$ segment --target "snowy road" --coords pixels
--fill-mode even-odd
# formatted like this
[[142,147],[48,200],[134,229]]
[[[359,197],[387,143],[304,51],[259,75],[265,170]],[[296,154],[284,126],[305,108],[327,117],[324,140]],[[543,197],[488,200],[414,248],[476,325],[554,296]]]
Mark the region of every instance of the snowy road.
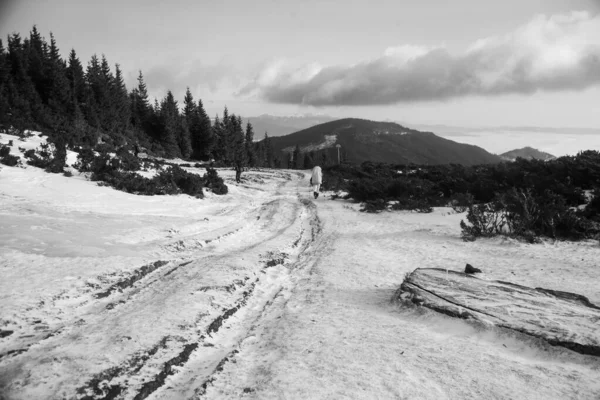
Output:
[[[310,200],[306,173],[263,171],[248,173],[240,186],[233,185],[229,170],[224,172],[232,193],[224,197],[210,196],[202,202],[185,196],[144,198],[113,191],[82,180],[12,168],[0,170],[1,222],[0,244],[2,281],[0,287],[2,330],[14,332],[0,340],[0,393],[7,399],[87,398],[102,399],[271,399],[408,399],[600,399],[600,359],[585,356],[507,331],[478,326],[438,314],[390,303],[390,299],[407,273],[418,267],[440,267],[460,270],[467,261],[484,269],[484,278],[509,280],[521,284],[576,292],[600,303],[597,243],[563,243],[533,246],[499,239],[465,244],[459,239],[458,216],[443,208],[427,215],[408,213],[361,214],[349,201]],[[74,195],[57,198],[56,192]]]

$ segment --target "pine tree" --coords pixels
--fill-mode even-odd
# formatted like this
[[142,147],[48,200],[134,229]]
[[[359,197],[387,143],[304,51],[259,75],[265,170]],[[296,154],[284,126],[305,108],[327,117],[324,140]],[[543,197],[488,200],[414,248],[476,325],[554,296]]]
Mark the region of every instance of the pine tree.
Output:
[[34,110],[41,108],[41,101],[33,83],[27,72],[27,68],[28,64],[26,51],[27,47],[19,35],[16,33],[8,37],[8,47],[7,60],[9,73],[10,77],[7,83],[7,96],[10,109],[8,113],[8,120],[6,121],[18,130],[23,130],[27,124],[34,122]]
[[[49,90],[45,74],[46,70],[44,61],[47,59],[47,47],[36,26],[34,25],[30,33],[29,41],[25,42],[23,47],[27,54],[27,63],[24,65],[26,74],[29,76],[36,92],[41,98],[42,103],[47,104],[49,96]],[[29,98],[30,102],[34,98]]]
[[177,131],[176,134],[181,156],[186,159],[190,157],[192,153],[192,149],[189,130],[187,122],[184,116],[179,116],[178,119]]
[[210,119],[204,108],[201,100],[199,98],[197,108],[199,119],[199,127],[197,135],[198,140],[197,145],[197,157],[203,160],[208,160],[211,156],[213,149],[215,145],[215,139],[213,133]]
[[220,120],[218,115],[216,115],[214,123],[212,127],[212,131],[214,138],[215,145],[214,145],[212,153],[214,159],[220,161],[224,160],[224,142],[223,135],[224,137],[223,129],[223,125]]
[[142,70],[140,71],[137,79],[138,83],[137,87],[133,89],[130,95],[131,113],[131,123],[135,127],[139,133],[144,132],[150,133],[150,115],[152,107],[150,105],[148,98],[147,88],[143,78]]
[[100,68],[100,84],[102,88],[101,93],[102,93],[99,102],[101,109],[101,125],[104,130],[112,134],[116,133],[118,130],[118,116],[115,104],[112,101],[115,90],[114,86],[115,82],[115,78],[110,69],[106,56],[103,53]]
[[299,169],[301,165],[300,160],[301,156],[301,152],[298,144],[296,146],[293,152],[292,163],[292,168],[295,169]]
[[190,150],[188,155],[195,159],[199,159],[199,138],[198,140],[200,126],[199,115],[195,101],[189,87],[187,87],[184,99],[184,106],[183,115],[188,131]]
[[310,152],[311,153],[307,152],[304,157],[303,168],[306,169],[311,169],[314,167],[314,163],[313,159],[314,153]]
[[85,91],[86,93],[85,78],[83,68],[78,58],[74,49],[72,49],[69,55],[68,65],[66,73],[70,88],[70,104],[68,114],[73,118],[77,118],[81,111],[81,107],[85,100]]
[[101,108],[104,102],[104,98],[106,97],[105,88],[102,82],[100,65],[97,57],[94,53],[88,63],[85,76],[88,90],[87,89],[84,112],[86,119],[91,126],[97,129],[101,129]]
[[186,93],[184,99],[184,115],[188,122],[189,123],[197,112],[197,107],[194,101],[193,96],[191,92],[189,87],[186,88]]
[[53,35],[50,33],[51,41],[48,56],[48,60],[46,63],[46,80],[48,88],[48,105],[52,114],[53,123],[56,129],[66,131],[68,122],[67,113],[71,100],[70,92],[65,63],[60,57],[60,53]]
[[4,48],[2,40],[0,38],[0,122],[8,120],[8,116],[10,105],[8,95],[8,83],[10,78],[8,62],[8,57]]
[[238,183],[240,182],[242,170],[247,166],[248,159],[244,133],[241,118],[232,114],[231,119],[232,134],[231,135],[232,159],[232,163],[236,171],[236,179]]
[[116,121],[116,127],[119,132],[126,131],[129,127],[129,123],[131,116],[131,112],[129,102],[129,98],[125,84],[122,75],[119,64],[115,64],[115,74],[113,83],[111,86],[111,102],[113,105],[115,111]]
[[253,128],[249,120],[247,123],[245,137],[245,143],[247,158],[247,162],[248,166],[252,167],[256,166],[257,161],[254,146],[254,135]]
[[266,163],[267,167],[271,168],[275,167],[275,157],[274,150],[271,139],[269,137],[266,131],[265,133],[265,140],[264,138],[265,143]]
[[172,92],[168,91],[160,106],[160,135],[159,139],[167,157],[180,157],[181,155],[180,144],[178,140],[182,133],[181,124],[177,103],[174,98]]

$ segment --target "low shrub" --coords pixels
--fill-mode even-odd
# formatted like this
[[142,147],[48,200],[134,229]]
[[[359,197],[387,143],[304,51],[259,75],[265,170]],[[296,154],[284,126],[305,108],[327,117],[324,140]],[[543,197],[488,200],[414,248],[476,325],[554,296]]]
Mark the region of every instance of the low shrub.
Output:
[[450,205],[455,212],[460,213],[467,211],[474,203],[474,198],[471,194],[467,192],[468,193],[457,193],[453,194],[450,198]]
[[94,148],[95,151],[101,154],[116,153],[117,151],[115,147],[111,144],[107,143],[99,143],[101,144],[97,144]]
[[426,198],[399,198],[391,207],[392,210],[404,210],[415,211],[421,213],[429,213],[433,212],[433,208],[431,205],[431,200]]
[[129,152],[125,147],[122,147],[117,150],[116,155],[120,162],[120,168],[125,171],[136,171],[140,170],[141,166],[139,159],[134,155]]
[[1,145],[3,146],[0,146],[0,157],[4,157],[9,155],[10,153],[10,147],[5,145]]
[[188,172],[177,166],[172,166],[158,174],[159,179],[163,175],[170,176],[175,184],[183,193],[201,198],[204,196],[202,189],[204,186],[204,179],[198,175]]
[[373,213],[378,213],[386,209],[387,209],[387,202],[382,199],[378,199],[374,200],[369,200],[363,203],[363,208],[359,210],[362,212]]
[[73,166],[77,169],[82,172],[91,172],[92,164],[96,156],[93,150],[87,147],[77,149],[78,153],[77,158],[77,162]]
[[10,147],[5,145],[0,145],[0,163],[11,167],[19,165],[20,161],[20,157],[16,156],[10,154]]
[[461,226],[463,237],[488,237],[501,234],[523,239],[531,243],[539,241],[538,237],[548,237],[557,239],[580,240],[593,237],[600,232],[599,225],[584,217],[578,212],[567,206],[565,198],[548,190],[541,195],[537,195],[530,189],[512,189],[496,197],[492,203],[470,206],[467,218],[470,225],[461,220]]
[[31,165],[35,167],[46,169],[51,165],[53,160],[52,155],[52,149],[48,143],[41,144],[40,149],[33,150],[33,149],[26,151],[24,155],[28,159],[27,164]]
[[228,193],[228,188],[221,177],[220,177],[215,169],[211,167],[207,167],[206,172],[203,177],[206,187],[208,188],[214,193],[218,195],[224,195]]
[[469,207],[466,219],[470,225],[461,220],[460,225],[463,238],[491,237],[502,233],[502,231],[506,223],[506,219],[504,211],[500,208],[497,203],[490,203],[486,204],[480,204]]

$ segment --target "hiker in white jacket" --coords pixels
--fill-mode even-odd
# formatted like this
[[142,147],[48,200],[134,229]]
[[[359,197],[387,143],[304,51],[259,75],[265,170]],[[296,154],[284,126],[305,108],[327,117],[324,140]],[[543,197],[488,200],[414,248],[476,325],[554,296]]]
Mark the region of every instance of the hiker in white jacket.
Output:
[[312,177],[311,175],[310,183],[313,188],[313,190],[314,198],[317,199],[319,195],[320,190],[320,186],[322,183],[322,174],[321,167],[317,166],[315,166],[312,170]]

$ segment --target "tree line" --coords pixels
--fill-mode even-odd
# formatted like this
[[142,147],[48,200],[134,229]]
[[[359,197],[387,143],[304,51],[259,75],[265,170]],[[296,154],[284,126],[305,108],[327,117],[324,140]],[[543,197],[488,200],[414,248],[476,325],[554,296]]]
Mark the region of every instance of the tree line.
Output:
[[84,68],[73,48],[67,60],[62,59],[55,39],[51,32],[49,44],[34,25],[28,37],[22,38],[17,32],[8,36],[6,48],[0,38],[0,129],[21,132],[28,129],[44,131],[57,146],[94,148],[99,144],[117,149],[124,147],[133,151],[147,151],[157,156],[168,158],[180,157],[186,159],[207,161],[214,160],[218,165],[239,167],[252,166],[276,167],[284,164],[274,152],[272,143],[266,132],[263,140],[254,143],[254,131],[249,121],[244,128],[240,115],[230,114],[226,106],[221,117],[217,115],[213,122],[208,116],[200,99],[195,100],[188,87],[181,108],[170,90],[162,100],[150,101],[143,73],[139,72],[136,88],[127,90],[119,63],[112,69],[106,57],[93,55]]

